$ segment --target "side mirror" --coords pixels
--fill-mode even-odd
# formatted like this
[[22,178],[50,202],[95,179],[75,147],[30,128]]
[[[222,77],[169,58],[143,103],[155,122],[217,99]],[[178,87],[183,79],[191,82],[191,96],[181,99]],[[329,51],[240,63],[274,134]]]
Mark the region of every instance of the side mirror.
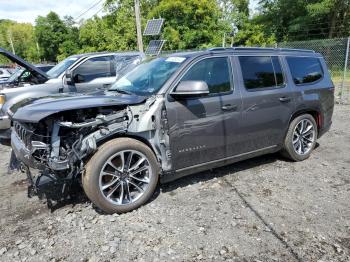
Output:
[[175,91],[171,93],[172,96],[177,97],[197,97],[204,96],[209,94],[209,89],[207,83],[203,81],[181,81],[176,88]]
[[65,81],[67,85],[74,85],[74,83],[73,74],[71,70],[67,69],[65,75]]

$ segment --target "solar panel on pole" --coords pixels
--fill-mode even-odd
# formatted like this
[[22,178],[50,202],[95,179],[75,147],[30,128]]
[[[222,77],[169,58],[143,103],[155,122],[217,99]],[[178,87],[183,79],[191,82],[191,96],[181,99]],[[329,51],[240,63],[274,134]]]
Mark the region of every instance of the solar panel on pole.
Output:
[[151,40],[147,48],[145,53],[148,55],[159,55],[165,42],[165,40]]
[[163,25],[164,21],[164,19],[160,18],[161,19],[156,19],[148,20],[146,27],[143,34],[145,36],[150,36],[159,35],[161,33],[161,29]]

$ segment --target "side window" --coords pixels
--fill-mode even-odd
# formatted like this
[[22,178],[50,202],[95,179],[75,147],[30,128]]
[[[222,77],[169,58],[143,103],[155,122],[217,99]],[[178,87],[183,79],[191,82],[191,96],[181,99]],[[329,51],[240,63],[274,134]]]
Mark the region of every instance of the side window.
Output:
[[124,75],[124,74],[132,69],[141,62],[141,57],[139,56],[128,56],[124,57],[116,57],[115,65],[115,69],[117,78],[118,78]]
[[264,88],[279,87],[284,84],[283,72],[279,60],[277,56],[240,56],[239,60],[241,67],[244,82],[246,89],[253,89]]
[[24,70],[19,79],[21,83],[22,82],[26,82],[30,81],[31,77],[31,73],[29,71],[25,70]]
[[0,70],[0,75],[4,74],[2,73],[4,72]]
[[210,93],[218,93],[227,92],[231,90],[231,76],[230,72],[229,59],[226,57],[219,57],[217,58],[208,58],[200,61],[191,67],[183,77],[180,81],[203,81],[207,83],[209,88]]
[[116,72],[114,58],[113,56],[104,56],[102,57],[97,57],[89,59],[82,64],[77,67],[74,71],[74,79],[75,83],[80,83],[89,82],[97,78],[104,77],[109,77],[116,76]]
[[291,72],[294,83],[300,85],[298,84],[303,84],[315,82],[323,77],[323,71],[320,62],[318,58],[310,57],[287,57],[287,62]]

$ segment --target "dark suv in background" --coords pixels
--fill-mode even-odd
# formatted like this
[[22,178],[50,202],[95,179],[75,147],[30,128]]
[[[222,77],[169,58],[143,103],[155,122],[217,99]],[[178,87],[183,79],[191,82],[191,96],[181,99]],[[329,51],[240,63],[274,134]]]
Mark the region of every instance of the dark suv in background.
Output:
[[[12,148],[26,170],[32,184],[30,191],[34,194],[52,194],[52,190],[45,187],[50,181],[57,188],[57,192],[67,191],[72,182],[81,178],[84,190],[93,203],[107,213],[130,211],[145,203],[152,195],[159,180],[166,182],[182,176],[264,154],[280,151],[295,162],[308,159],[315,146],[316,140],[330,129],[334,103],[334,88],[324,60],[320,54],[307,50],[248,48],[215,48],[206,51],[179,53],[146,61],[117,81],[105,95],[66,96],[37,100],[17,110],[13,117]],[[39,170],[39,176],[34,178],[29,171],[29,167]]]

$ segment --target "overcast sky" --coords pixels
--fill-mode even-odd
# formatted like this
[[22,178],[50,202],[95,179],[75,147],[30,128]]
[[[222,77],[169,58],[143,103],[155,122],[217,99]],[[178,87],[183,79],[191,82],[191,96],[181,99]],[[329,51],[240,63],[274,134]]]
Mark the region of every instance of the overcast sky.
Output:
[[[99,1],[101,0],[0,0],[0,19],[9,19],[14,20],[20,22],[25,22],[34,23],[37,16],[46,16],[51,10],[59,14],[62,19],[65,15],[69,15],[75,18],[80,16],[78,20],[82,18],[86,19],[92,16],[101,9],[101,8],[105,0]],[[255,9],[258,0],[250,0],[250,8]],[[103,14],[102,11],[97,14]],[[88,10],[91,6],[92,8]],[[83,14],[86,10],[87,12]]]
[[[0,19],[9,19],[14,20],[20,22],[26,22],[33,23],[38,15],[45,16],[52,10],[58,14],[63,18],[65,15],[69,15],[75,18],[79,16],[86,11],[86,13],[79,18],[88,18],[94,15],[98,11],[100,10],[104,2],[105,1],[93,0],[0,0]],[[91,10],[86,10],[92,7]],[[99,12],[100,15],[102,12]]]

